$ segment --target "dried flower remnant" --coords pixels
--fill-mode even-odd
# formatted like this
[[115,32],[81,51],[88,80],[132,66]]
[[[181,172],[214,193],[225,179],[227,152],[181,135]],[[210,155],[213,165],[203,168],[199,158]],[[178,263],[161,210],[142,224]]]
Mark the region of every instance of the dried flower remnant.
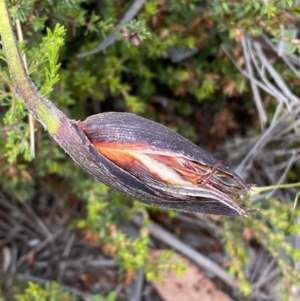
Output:
[[132,30],[127,30],[125,29],[121,31],[122,37],[129,40],[131,44],[133,44],[135,46],[139,46],[141,44],[142,40],[136,31]]
[[112,112],[90,116],[83,122],[79,121],[78,125],[101,156],[105,158],[122,172],[122,181],[132,184],[133,179],[147,187],[147,193],[137,194],[136,198],[146,203],[163,207],[181,210],[189,212],[199,212],[222,215],[245,215],[252,210],[241,208],[236,202],[241,200],[243,195],[247,192],[250,186],[234,172],[229,169],[226,165],[180,135],[157,123],[132,114]]

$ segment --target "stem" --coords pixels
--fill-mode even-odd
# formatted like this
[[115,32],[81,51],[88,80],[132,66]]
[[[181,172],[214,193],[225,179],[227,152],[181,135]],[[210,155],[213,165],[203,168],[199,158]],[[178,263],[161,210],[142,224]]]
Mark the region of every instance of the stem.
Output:
[[39,93],[27,73],[20,53],[17,44],[14,34],[5,0],[0,0],[0,31],[3,50],[6,57],[11,76],[16,88],[16,91],[25,103],[26,106],[29,110],[48,130],[50,134],[55,134],[59,127],[59,119],[65,115],[60,111],[48,100]]
[[[20,52],[18,49],[16,40],[12,28],[9,14],[5,0],[0,0],[0,33],[2,41],[2,45],[12,79],[16,88],[16,91],[24,102],[26,106],[33,114],[44,126],[48,130],[50,134],[65,152],[69,154],[75,162],[91,175],[112,188],[132,198],[137,199],[148,204],[154,204],[154,202],[161,203],[161,197],[157,195],[143,183],[118,167],[101,155],[91,143],[76,121],[71,120],[55,107],[53,103],[41,95],[29,77],[24,66]],[[171,206],[166,203],[166,207]]]
[[[34,121],[33,117],[31,113],[29,113],[28,118],[30,133],[30,140],[31,154],[32,158],[35,158],[35,144],[34,125]],[[17,31],[18,41],[23,41],[23,35],[21,25],[21,23],[19,19],[17,19],[16,22],[17,27]],[[28,73],[28,69],[26,56],[27,55],[23,54],[23,62],[27,73]]]
[[249,193],[250,196],[253,197],[261,193],[275,189],[279,189],[284,188],[282,189],[291,188],[299,187],[300,186],[300,182],[296,182],[298,183],[282,184],[278,185],[274,185],[259,187],[252,187]]
[[[112,129],[117,128],[128,133],[129,127],[120,127],[118,121],[125,121],[134,126],[134,137],[137,141],[142,138],[140,134],[146,126],[150,126],[159,133],[163,130],[166,138],[176,143],[175,153],[185,149],[192,154],[196,152],[200,163],[204,160],[206,165],[213,166],[217,160],[193,144],[186,145],[187,141],[164,128],[137,116],[119,113],[104,113],[92,116],[84,122],[79,122],[69,119],[48,100],[39,93],[29,77],[24,65],[12,28],[9,14],[5,0],[0,0],[0,33],[4,52],[11,75],[17,92],[24,102],[26,106],[44,126],[64,151],[70,155],[75,162],[91,175],[112,188],[132,198],[137,199],[147,204],[187,211],[206,212],[229,215],[240,215],[246,212],[233,202],[228,206],[227,202],[231,201],[230,196],[224,196],[223,203],[217,209],[210,202],[208,208],[204,210],[202,202],[195,202],[185,198],[187,192],[183,189],[182,199],[176,199],[172,189],[170,196],[166,193],[170,188],[163,186],[164,190],[160,190],[155,186],[148,185],[148,178],[140,179],[114,163],[99,152],[85,133],[83,127],[89,125],[98,133],[110,127],[110,135],[120,135]],[[219,202],[218,193],[204,190],[205,194],[194,195],[205,199],[208,195]],[[233,179],[240,183],[244,182],[224,165],[221,169]],[[157,138],[150,135],[143,136],[150,145]],[[136,122],[140,122],[140,127],[136,132]],[[158,139],[157,141],[165,146],[165,141]],[[175,187],[176,195],[179,190]],[[175,136],[171,140],[170,135]],[[166,144],[167,148],[171,146]]]

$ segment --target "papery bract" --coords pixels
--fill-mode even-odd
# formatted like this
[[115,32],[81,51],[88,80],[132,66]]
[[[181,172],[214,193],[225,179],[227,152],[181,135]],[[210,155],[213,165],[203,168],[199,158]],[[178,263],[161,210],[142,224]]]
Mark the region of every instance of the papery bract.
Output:
[[246,208],[242,208],[235,202],[240,200],[250,186],[223,163],[182,136],[157,123],[132,114],[112,112],[94,115],[89,117],[84,121],[78,124],[97,151],[123,173],[123,183],[131,184],[133,178],[149,189],[146,198],[144,190],[141,197],[139,193],[140,187],[137,187],[137,193],[136,198],[146,203],[163,207],[177,209],[190,212],[200,212],[223,215],[246,215],[250,210]]

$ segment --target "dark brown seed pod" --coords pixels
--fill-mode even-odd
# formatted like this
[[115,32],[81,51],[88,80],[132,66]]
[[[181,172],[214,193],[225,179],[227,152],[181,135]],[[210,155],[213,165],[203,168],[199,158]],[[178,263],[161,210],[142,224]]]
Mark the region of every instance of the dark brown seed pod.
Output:
[[[99,157],[107,159],[106,164],[115,175],[115,180],[135,191],[134,197],[142,202],[167,208],[191,212],[199,212],[222,215],[245,215],[252,210],[241,208],[236,202],[240,200],[250,187],[247,183],[220,161],[188,140],[168,128],[157,123],[132,114],[112,112],[104,113],[88,117],[85,121],[76,123],[83,131],[95,149],[94,156],[98,153]],[[126,189],[120,190],[126,194]]]

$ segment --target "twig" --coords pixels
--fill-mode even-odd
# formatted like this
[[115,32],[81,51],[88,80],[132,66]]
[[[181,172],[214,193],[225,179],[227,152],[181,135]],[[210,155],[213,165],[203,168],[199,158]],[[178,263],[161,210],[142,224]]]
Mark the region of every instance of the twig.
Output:
[[[283,183],[286,178],[287,174],[295,161],[295,152],[293,152],[291,159],[290,159],[288,164],[287,165],[285,170],[280,179],[278,180],[277,185],[281,184],[282,183]],[[272,190],[266,197],[268,199],[272,196],[277,189],[276,188]]]
[[279,117],[283,110],[283,102],[279,102],[279,103],[275,111],[275,115],[274,113],[271,123],[271,125],[272,127],[275,122]]
[[256,50],[257,54],[260,59],[262,63],[266,68],[278,86],[287,98],[292,100],[293,101],[297,104],[300,102],[299,98],[293,94],[285,82],[275,69],[271,64],[270,62],[265,56],[259,43],[254,43],[254,46]]
[[21,266],[21,263],[22,265],[24,261],[25,262],[28,257],[28,256],[32,251],[37,252],[41,250],[55,239],[63,232],[63,229],[59,229],[59,230],[55,232],[52,236],[45,239],[45,240],[38,244],[34,247],[27,253],[20,257],[16,264],[17,266]]
[[6,247],[5,246],[2,250],[2,270],[4,273],[8,272],[10,265],[11,267],[12,260],[12,256],[10,248]]
[[258,87],[254,81],[252,79],[254,78],[252,66],[250,57],[248,51],[247,43],[249,38],[245,35],[243,35],[242,42],[244,56],[245,60],[246,68],[248,72],[248,73],[251,77],[250,82],[252,89],[255,103],[259,114],[261,125],[262,131],[264,128],[264,126],[267,121],[267,117],[266,113],[262,104],[262,100],[260,95]]
[[[14,227],[22,222],[26,221],[32,228],[34,230],[36,230],[36,225],[25,213],[24,215],[24,210],[22,210],[13,202],[10,201],[12,200],[8,200],[6,196],[0,191],[0,199],[1,205],[15,213],[17,212],[18,215],[15,214],[15,218],[16,216],[19,218],[11,219],[10,217],[9,222],[12,223],[13,223]],[[0,211],[0,216],[2,213],[3,217],[5,217],[5,213]],[[32,233],[31,229],[26,229]],[[22,206],[24,205],[20,204],[21,207],[24,207]],[[9,217],[7,214],[6,217]]]
[[35,219],[37,224],[41,227],[42,231],[47,238],[51,238],[52,234],[43,222],[32,209],[27,203],[24,203],[24,206],[27,212]]
[[[152,222],[147,228],[150,234],[155,238],[163,242],[190,259],[199,266],[209,271],[222,280],[231,287],[236,289],[239,288],[239,284],[237,280],[233,276],[229,275],[227,271],[210,259],[199,253],[181,241],[172,234],[164,229],[158,225]],[[134,220],[135,223],[139,225],[141,224],[141,221],[137,216]]]
[[[0,203],[4,208],[5,209],[9,209],[11,214],[14,213],[14,217],[18,217],[16,218],[10,218],[12,217],[6,214],[7,210],[4,210],[0,211],[0,226],[6,230],[11,231],[9,235],[12,233],[16,233],[20,230],[22,225],[25,221],[29,225],[23,225],[26,226],[22,228],[22,236],[24,236],[24,232],[25,232],[31,236],[36,236],[36,226],[27,215],[25,215],[23,211],[15,205],[14,204],[10,204],[7,200],[1,197],[0,198]],[[0,196],[2,196],[1,192],[0,191]],[[27,227],[30,226],[31,228]]]
[[265,250],[263,249],[261,249],[255,261],[255,266],[253,271],[250,277],[249,278],[249,282],[252,283],[255,279],[258,274],[261,270],[262,265],[263,267],[263,262],[265,255]]
[[280,99],[287,103],[287,100],[285,96],[276,89],[275,88],[273,92],[273,87],[270,87],[264,83],[263,83],[247,73],[246,71],[239,67],[239,66],[235,61],[230,54],[223,45],[221,47],[222,49],[227,55],[241,74],[250,80],[251,80],[258,86],[266,92],[268,93],[277,99],[279,98]]
[[[277,268],[275,268],[273,267],[276,265],[276,261],[274,260],[275,259],[271,260],[267,267],[264,269],[257,282],[252,286],[253,290],[254,291],[258,289],[265,284],[270,282],[272,278],[273,278],[278,275],[279,272]],[[274,269],[272,271],[272,268],[274,268]]]
[[117,266],[116,262],[110,259],[101,259],[88,261],[85,259],[79,260],[81,259],[78,259],[74,260],[70,260],[66,261],[66,267],[71,268],[69,267],[73,268],[82,267],[80,266],[85,265],[88,267],[115,267]]
[[57,277],[57,282],[62,282],[62,280],[66,266],[66,262],[65,261],[66,259],[69,255],[73,244],[75,240],[75,235],[76,234],[72,233],[66,245],[65,249],[63,253],[63,258],[64,260],[60,262],[59,267],[59,269]]
[[246,164],[251,160],[253,160],[254,156],[258,153],[259,149],[263,147],[267,142],[267,137],[270,137],[275,126],[271,126],[273,127],[270,127],[264,132],[256,143],[251,149],[248,153],[240,163],[236,169],[236,173],[241,174],[243,169],[244,169]]
[[209,233],[213,236],[214,236],[218,239],[220,239],[224,234],[224,229],[222,229],[222,227],[217,226],[213,221],[209,220],[207,216],[205,214],[201,213],[194,213],[194,214],[197,218],[198,223],[200,221],[205,224],[205,229],[209,230]]
[[[242,171],[247,163],[251,161],[259,152],[259,150],[263,148],[270,140],[270,139],[274,140],[274,136],[279,135],[279,140],[283,136],[278,134],[280,132],[288,130],[289,131],[294,129],[296,125],[294,124],[290,125],[289,124],[291,121],[293,116],[297,116],[297,112],[296,110],[294,115],[293,115],[287,112],[285,113],[270,126],[261,136],[242,161],[240,163],[236,170],[237,173],[242,173]],[[288,125],[287,128],[283,125]]]
[[[137,14],[140,10],[144,4],[146,0],[135,0],[132,4],[130,8],[118,24],[117,28],[122,28],[125,24],[133,19]],[[112,33],[114,34],[111,34],[95,48],[93,49],[78,55],[77,57],[80,58],[103,51],[105,49],[116,41],[119,37],[120,36],[116,33]]]
[[195,213],[193,214],[197,217],[196,219],[188,216],[184,214],[179,214],[175,217],[174,218],[185,222],[186,223],[198,226],[199,227],[206,230],[214,239],[219,240],[221,236],[222,238],[223,232],[223,230],[219,227],[218,227],[212,222],[207,219],[203,218],[202,219],[201,213]]
[[21,231],[20,227],[15,227],[17,228],[13,228],[13,230],[10,228],[6,229],[9,231],[10,231],[3,240],[0,241],[0,249],[3,245],[4,246],[10,242],[15,236],[16,233],[21,232]]
[[139,270],[137,274],[137,278],[136,279],[131,286],[131,292],[130,301],[140,301],[142,296],[142,291],[144,280],[144,274],[143,270]]
[[263,300],[268,301],[274,301],[274,296],[272,295],[267,294],[260,291],[256,292],[255,294],[251,294],[251,296],[245,300],[247,300],[258,301],[256,300],[265,301]]
[[274,52],[278,54],[285,63],[293,72],[298,78],[300,78],[300,74],[296,68],[294,66],[289,60],[289,55],[281,54],[281,56],[278,50],[278,46],[277,48],[268,37],[264,34],[262,36],[265,41],[271,48]]
[[179,49],[175,47],[171,49],[168,52],[169,57],[173,64],[174,63],[178,63],[184,60],[193,56],[199,52],[199,49],[195,48],[185,49],[187,50],[182,51]]
[[250,55],[256,69],[260,76],[264,84],[272,91],[273,95],[279,102],[280,105],[283,101],[285,103],[287,108],[291,111],[290,104],[289,106],[288,98],[283,94],[281,92],[277,87],[270,82],[265,73],[265,69],[266,69],[262,61],[257,59],[255,54],[250,44],[249,45]]

